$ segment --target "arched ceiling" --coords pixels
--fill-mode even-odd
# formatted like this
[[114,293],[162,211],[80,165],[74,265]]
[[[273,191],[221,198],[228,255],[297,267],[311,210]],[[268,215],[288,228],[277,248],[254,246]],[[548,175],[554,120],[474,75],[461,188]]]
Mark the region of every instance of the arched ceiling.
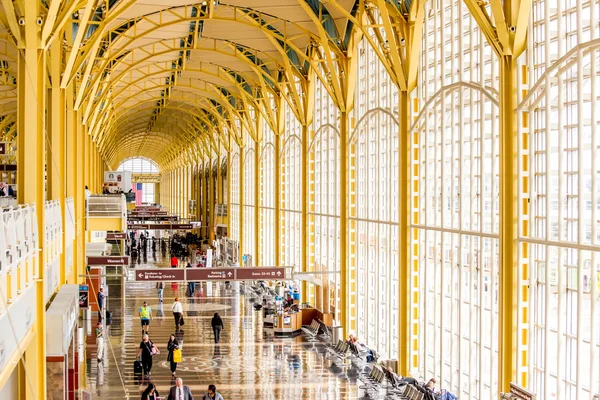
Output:
[[[231,140],[242,141],[240,126],[255,136],[254,115],[262,114],[269,125],[276,126],[276,108],[287,101],[301,119],[306,102],[303,93],[311,69],[325,83],[333,98],[343,105],[340,84],[332,75],[344,75],[342,60],[346,57],[348,44],[355,31],[370,23],[383,43],[386,35],[368,11],[376,6],[392,10],[401,18],[413,12],[410,0],[204,0],[194,3],[184,0],[161,1],[155,0],[43,0],[40,7],[47,13],[42,35],[42,45],[47,49],[53,40],[63,40],[64,55],[61,87],[70,88],[73,84],[75,109],[79,110],[83,123],[109,164],[116,164],[127,157],[145,156],[165,166],[183,152],[192,160],[229,146]],[[0,2],[0,129],[4,114],[13,121],[16,108],[16,46],[19,36],[12,33],[19,11],[17,2],[13,11],[7,9],[8,0]],[[391,58],[389,52],[380,56]]]

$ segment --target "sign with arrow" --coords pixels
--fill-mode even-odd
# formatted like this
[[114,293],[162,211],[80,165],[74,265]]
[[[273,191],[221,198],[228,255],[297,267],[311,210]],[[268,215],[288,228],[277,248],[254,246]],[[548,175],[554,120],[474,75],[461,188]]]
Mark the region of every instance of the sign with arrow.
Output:
[[185,269],[169,268],[171,269],[166,268],[162,269],[135,269],[135,280],[138,281],[185,281]]
[[235,268],[189,268],[184,271],[186,271],[186,277],[188,281],[231,281],[235,280]]
[[273,267],[253,268],[236,268],[236,280],[286,280],[286,269],[284,268]]
[[200,228],[195,226],[191,224],[128,224],[128,230],[188,230]]
[[187,268],[183,269],[179,268],[161,268],[153,269],[141,268],[135,269],[135,281],[164,281],[168,282],[179,281],[230,281],[241,280],[245,281],[256,280],[287,280],[286,268],[280,267],[256,267],[254,268]]

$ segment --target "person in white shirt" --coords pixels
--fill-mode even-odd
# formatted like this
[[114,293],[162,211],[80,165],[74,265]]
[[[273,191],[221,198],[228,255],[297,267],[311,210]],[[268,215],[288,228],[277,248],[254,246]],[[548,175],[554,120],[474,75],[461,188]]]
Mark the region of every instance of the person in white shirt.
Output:
[[189,387],[188,386],[184,386],[181,378],[176,378],[176,386],[171,387],[169,393],[167,400],[194,400],[193,396]]
[[92,194],[87,185],[85,187],[85,199],[88,200],[91,195]]
[[172,306],[173,315],[175,320],[176,327],[176,331],[178,331],[180,326],[180,325],[184,325],[180,322],[182,322],[182,318],[183,308],[181,303],[180,303],[178,298],[176,297],[174,302]]

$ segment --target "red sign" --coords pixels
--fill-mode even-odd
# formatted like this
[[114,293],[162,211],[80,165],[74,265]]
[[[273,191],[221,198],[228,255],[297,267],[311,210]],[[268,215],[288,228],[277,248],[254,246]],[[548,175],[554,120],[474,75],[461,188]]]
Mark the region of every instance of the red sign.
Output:
[[87,256],[87,265],[92,266],[118,265],[125,266],[130,265],[129,256]]
[[195,227],[191,224],[128,224],[128,229],[131,230],[187,230],[199,228],[200,227]]
[[235,268],[236,280],[286,280],[286,269],[274,267],[270,268]]
[[123,240],[127,239],[127,234],[123,232],[118,232],[120,233],[107,233],[106,239],[109,240]]
[[189,268],[185,270],[186,272],[186,279],[189,281],[203,281],[207,280],[216,281],[226,281],[235,279],[235,268]]
[[173,268],[171,269],[164,268],[166,269],[135,269],[135,281],[185,281],[185,271],[182,269]]

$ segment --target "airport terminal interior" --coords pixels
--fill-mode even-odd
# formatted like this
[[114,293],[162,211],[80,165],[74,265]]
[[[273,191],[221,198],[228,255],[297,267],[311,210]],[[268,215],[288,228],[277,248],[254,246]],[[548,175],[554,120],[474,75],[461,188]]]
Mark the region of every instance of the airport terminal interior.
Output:
[[217,399],[600,400],[600,0],[195,0],[0,0],[0,399],[113,399],[171,400]]

